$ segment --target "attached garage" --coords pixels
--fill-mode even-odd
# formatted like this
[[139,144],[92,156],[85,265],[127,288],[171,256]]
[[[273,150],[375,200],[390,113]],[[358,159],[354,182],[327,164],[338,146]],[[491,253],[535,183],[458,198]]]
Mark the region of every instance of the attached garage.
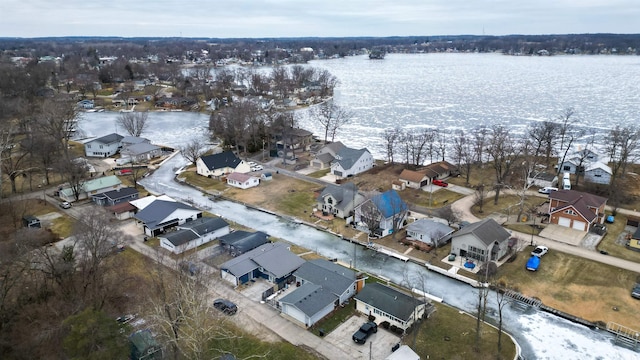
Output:
[[586,231],[586,222],[573,220],[573,223],[572,228],[576,230],[582,231]]
[[567,218],[560,217],[558,220],[558,225],[565,227],[571,227],[571,219]]

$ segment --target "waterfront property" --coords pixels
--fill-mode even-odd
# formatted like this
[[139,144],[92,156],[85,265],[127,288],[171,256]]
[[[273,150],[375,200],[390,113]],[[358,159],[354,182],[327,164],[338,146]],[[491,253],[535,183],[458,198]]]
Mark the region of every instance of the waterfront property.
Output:
[[202,217],[202,211],[195,208],[189,205],[174,201],[160,200],[155,200],[134,215],[138,225],[143,227],[144,233],[148,236],[156,236],[163,233],[167,230],[173,228],[186,222],[195,220]]
[[218,217],[202,217],[195,220],[176,226],[176,230],[159,236],[161,247],[166,249],[176,254],[180,254],[186,251],[208,243],[221,236],[229,234],[230,230],[229,224],[223,219]]
[[234,172],[247,173],[251,171],[250,165],[236,156],[232,151],[227,151],[219,153],[203,156],[197,159],[196,164],[196,171],[198,175],[219,179],[226,175]]
[[325,187],[317,198],[316,206],[321,210],[323,214],[330,214],[339,218],[345,218],[350,216],[355,207],[363,202],[365,198],[358,190],[354,183],[349,182],[338,186],[339,185],[330,184]]
[[514,245],[510,240],[511,234],[494,220],[489,218],[471,224],[464,227],[460,230],[453,234],[451,253],[463,258],[472,259],[482,263],[489,261],[496,261],[508,254]]
[[550,217],[549,223],[551,223],[581,231],[589,231],[594,224],[603,224],[605,217],[605,208],[607,200],[606,198],[583,192],[572,190],[558,190],[549,194],[549,206],[548,210]]
[[111,133],[111,134],[100,137],[87,142],[84,145],[85,151],[85,155],[89,157],[107,157],[112,156],[116,154],[120,148],[120,141],[122,140],[123,136],[116,133]]
[[401,228],[407,216],[408,210],[408,205],[402,200],[397,192],[392,189],[366,200],[355,208],[355,223],[357,229],[377,237],[383,237],[388,235]]

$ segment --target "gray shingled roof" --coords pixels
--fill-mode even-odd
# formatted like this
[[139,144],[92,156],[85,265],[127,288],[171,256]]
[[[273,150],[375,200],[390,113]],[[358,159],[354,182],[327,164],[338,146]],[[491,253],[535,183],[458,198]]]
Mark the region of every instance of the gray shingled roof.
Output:
[[501,242],[507,239],[512,235],[507,231],[494,220],[492,219],[484,219],[484,220],[467,225],[453,235],[456,237],[468,234],[472,234],[480,240],[486,245],[489,245],[496,241]]
[[104,196],[112,200],[128,197],[139,192],[137,189],[129,187],[125,187],[117,190],[114,190],[102,193]]
[[422,303],[419,300],[397,290],[379,283],[372,283],[366,285],[354,298],[374,307],[397,318],[406,321],[411,317],[415,307]]
[[207,167],[210,170],[218,169],[228,167],[232,168],[236,168],[238,164],[240,164],[242,160],[235,155],[231,150],[211,155],[203,156],[201,158],[203,162]]
[[454,231],[453,229],[445,224],[428,219],[420,219],[412,223],[407,226],[407,231],[412,231],[427,235],[432,239],[437,240]]
[[178,246],[189,242],[195,240],[199,238],[198,234],[189,229],[181,229],[176,231],[160,236],[160,238],[165,238],[175,246]]
[[219,217],[202,217],[195,220],[188,222],[179,226],[183,228],[189,229],[201,236],[212,232],[230,225],[226,221]]
[[294,276],[303,279],[308,282],[321,286],[334,294],[339,295],[343,293],[352,286],[356,278],[355,272],[344,267],[323,259],[316,259],[304,263],[295,271]]
[[160,222],[177,210],[180,209],[199,211],[199,210],[183,203],[160,200],[155,200],[150,204],[133,216],[137,219],[143,222],[149,229],[155,229]]
[[111,134],[100,137],[91,141],[92,142],[99,142],[105,144],[110,144],[115,142],[119,142],[122,140],[123,136],[116,133],[111,133]]
[[148,143],[135,143],[137,144],[130,145],[121,151],[122,153],[132,155],[139,155],[143,154],[160,149],[160,147],[159,146]]
[[360,149],[354,149],[346,147],[343,147],[338,153],[339,160],[337,160],[341,167],[346,170],[350,169],[362,156],[365,152],[369,152],[366,148]]
[[278,242],[265,244],[257,248],[228,261],[220,267],[225,270],[238,277],[260,267],[264,268],[268,272],[272,273],[275,277],[281,277],[293,272],[306,261],[292,253],[287,249],[289,245],[285,243]]
[[250,232],[239,230],[233,232],[223,236],[219,238],[221,244],[223,245],[232,246],[240,252],[244,253],[269,242],[269,235],[265,233],[260,231],[254,232]]
[[309,283],[305,283],[294,291],[278,301],[281,303],[290,304],[298,309],[308,316],[311,317],[334,302],[338,298],[321,286]]

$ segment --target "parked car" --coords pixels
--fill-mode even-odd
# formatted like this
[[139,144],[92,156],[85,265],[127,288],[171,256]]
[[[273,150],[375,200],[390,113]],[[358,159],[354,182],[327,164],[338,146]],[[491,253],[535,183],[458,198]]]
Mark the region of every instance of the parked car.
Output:
[[58,205],[62,208],[64,209],[68,209],[72,206],[71,205],[70,203],[65,201],[66,202],[62,202]]
[[633,290],[632,288],[631,296],[636,299],[640,299],[640,283],[636,283],[634,286]]
[[247,164],[252,168],[257,165],[257,163],[252,161],[249,161]]
[[541,257],[547,253],[548,251],[548,247],[544,246],[537,246],[531,253],[532,256]]
[[539,268],[540,263],[540,259],[538,256],[532,255],[526,264],[526,269],[530,271],[537,271]]
[[214,308],[218,309],[219,310],[228,315],[232,315],[236,314],[237,310],[238,310],[237,305],[230,301],[226,299],[220,299],[222,298],[214,300],[213,304]]
[[434,179],[432,182],[432,184],[443,187],[447,187],[448,185],[448,183],[444,181],[438,179]]
[[545,187],[538,190],[538,192],[542,194],[550,194],[551,192],[558,191],[558,188],[554,187]]
[[256,165],[250,168],[252,169],[250,170],[255,171],[259,171],[263,170],[263,166],[261,165]]
[[352,339],[354,340],[353,341],[359,344],[364,344],[369,336],[374,333],[377,333],[377,324],[374,322],[368,322],[364,324],[353,334]]

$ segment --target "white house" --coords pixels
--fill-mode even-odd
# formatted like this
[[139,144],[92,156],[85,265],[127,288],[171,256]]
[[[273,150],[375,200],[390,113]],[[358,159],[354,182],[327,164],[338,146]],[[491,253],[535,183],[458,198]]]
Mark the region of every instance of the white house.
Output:
[[[364,232],[371,233],[375,236],[382,237],[389,235],[395,230],[402,228],[402,225],[407,217],[408,210],[408,206],[400,197],[396,191],[392,189],[380,194],[376,195],[360,204],[355,209],[355,221],[357,229]],[[369,226],[375,226],[375,229],[369,229]]]
[[122,187],[122,183],[116,175],[112,175],[93,179],[88,181],[87,181],[80,185],[75,189],[77,194],[74,193],[74,188],[69,187],[61,189],[59,192],[59,196],[62,200],[70,202],[76,201],[76,195],[78,196],[77,200],[82,200],[100,194],[119,189]]
[[330,173],[338,177],[343,178],[353,176],[371,169],[374,165],[374,160],[372,154],[365,148],[356,150],[344,146],[336,155],[335,159],[331,165]]
[[260,185],[259,184],[259,178],[246,174],[237,172],[233,172],[228,174],[226,179],[228,185],[242,189],[246,189]]
[[585,169],[584,176],[585,181],[593,183],[602,184],[609,184],[611,180],[612,175],[612,171],[610,167],[604,163],[598,162],[593,162]]
[[167,249],[175,254],[179,254],[202,245],[208,243],[221,236],[229,234],[230,230],[229,225],[225,220],[221,218],[202,217],[195,220],[177,226],[175,231],[158,236],[161,247]]
[[493,219],[484,219],[484,220],[467,225],[453,235],[452,242],[451,252],[463,258],[473,259],[479,261],[480,263],[488,261],[496,261],[508,254],[514,244],[510,242],[511,235]]
[[234,172],[247,173],[251,171],[250,165],[236,156],[232,151],[227,151],[219,153],[203,156],[197,159],[196,164],[196,172],[200,175],[212,178],[218,178]]
[[416,221],[410,224],[406,227],[407,235],[407,240],[415,240],[426,244],[433,247],[436,243],[439,247],[449,241],[454,230],[445,224],[424,218]]
[[116,154],[121,146],[120,141],[124,137],[116,133],[112,133],[89,141],[84,144],[85,150],[85,155],[89,157],[108,157]]

